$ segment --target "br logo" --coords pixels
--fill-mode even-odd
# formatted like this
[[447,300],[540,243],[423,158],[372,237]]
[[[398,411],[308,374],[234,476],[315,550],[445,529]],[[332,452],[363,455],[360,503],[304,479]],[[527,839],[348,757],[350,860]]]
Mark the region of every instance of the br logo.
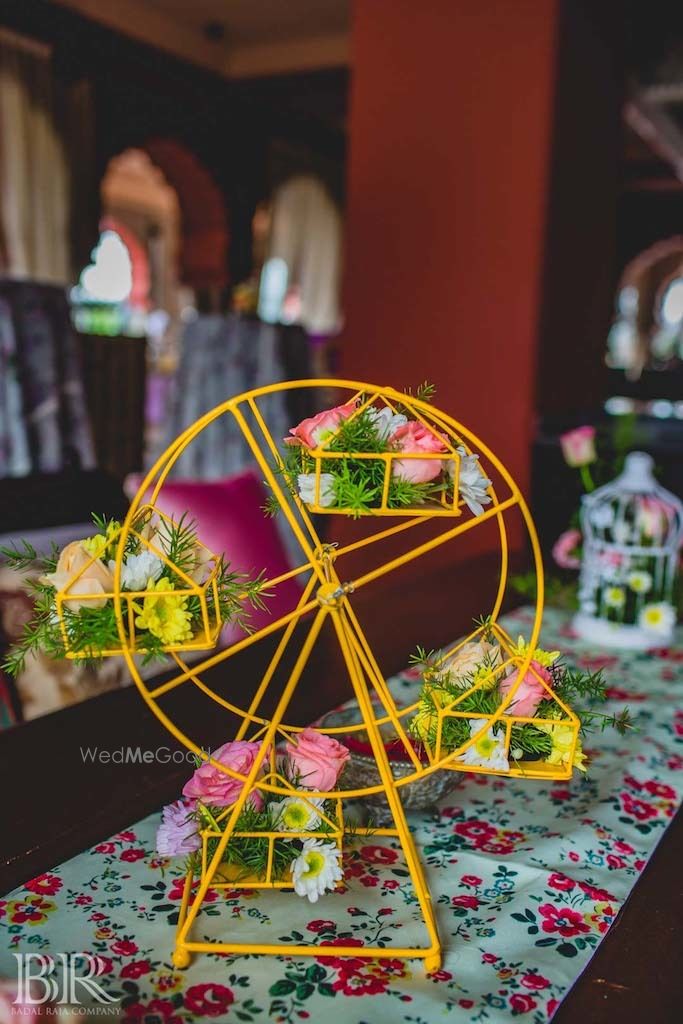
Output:
[[45,956],[38,953],[13,953],[17,963],[17,995],[13,1003],[26,1006],[43,1004],[48,1002],[60,1004],[80,1004],[83,997],[100,1004],[118,1004],[119,999],[109,996],[95,979],[104,972],[106,965],[102,958],[83,953],[61,953],[54,956]]

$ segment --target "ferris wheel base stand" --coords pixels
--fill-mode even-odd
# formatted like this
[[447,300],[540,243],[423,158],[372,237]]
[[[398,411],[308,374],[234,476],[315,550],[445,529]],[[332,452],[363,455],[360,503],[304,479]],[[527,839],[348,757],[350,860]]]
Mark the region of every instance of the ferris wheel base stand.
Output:
[[[326,618],[332,621],[373,751],[393,822],[393,828],[353,827],[353,837],[372,837],[376,840],[389,839],[400,845],[419,909],[427,942],[424,946],[334,946],[335,956],[350,956],[369,959],[418,958],[423,959],[426,973],[431,973],[441,968],[442,952],[430,892],[395,783],[382,737],[373,712],[370,694],[371,685],[387,685],[377,678],[378,668],[361,646],[367,642],[351,610],[343,588],[337,580],[320,585],[317,594],[319,609],[299,659],[302,668]],[[291,943],[235,942],[231,941],[193,942],[189,934],[209,889],[241,888],[245,889],[286,890],[294,888],[292,882],[268,878],[245,877],[221,861],[229,843],[237,834],[235,829],[240,807],[248,797],[250,789],[246,787],[210,861],[205,852],[198,890],[192,894],[194,875],[190,870],[186,877],[177,927],[176,942],[172,958],[174,966],[180,969],[188,968],[193,952],[231,955],[262,954],[297,956],[320,956],[323,948],[320,944],[296,945]],[[280,716],[276,710],[262,742],[264,752],[269,746],[276,732]],[[294,667],[287,689],[295,689],[300,672]],[[336,892],[321,897],[332,913]],[[341,848],[344,838],[341,808],[338,840]],[[267,834],[273,843],[279,834]],[[284,711],[286,702],[277,710]]]

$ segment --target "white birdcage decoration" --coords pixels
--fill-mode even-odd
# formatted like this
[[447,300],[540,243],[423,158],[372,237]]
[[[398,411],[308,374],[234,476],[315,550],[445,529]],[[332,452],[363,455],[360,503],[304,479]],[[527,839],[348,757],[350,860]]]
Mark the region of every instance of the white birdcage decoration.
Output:
[[659,485],[653,476],[653,460],[646,453],[634,452],[627,455],[623,472],[608,484],[583,497],[581,515],[583,548],[579,587],[579,610],[574,620],[574,628],[583,638],[605,645],[623,648],[646,649],[667,644],[671,640],[676,620],[676,595],[679,554],[683,531],[683,503]]

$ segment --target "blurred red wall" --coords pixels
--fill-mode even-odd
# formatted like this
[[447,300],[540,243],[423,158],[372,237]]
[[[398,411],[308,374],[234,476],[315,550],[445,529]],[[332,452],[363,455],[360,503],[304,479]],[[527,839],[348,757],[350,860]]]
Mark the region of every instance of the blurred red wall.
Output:
[[[557,0],[355,0],[353,9],[352,64],[344,330],[342,376],[402,388],[428,379],[437,385],[437,404],[480,436],[505,463],[525,493],[529,485],[539,311],[555,78]],[[490,610],[498,582],[498,535],[495,520],[383,579],[383,596],[391,601],[409,587],[416,596],[432,577],[423,599],[424,621],[401,624],[403,644],[441,642],[475,616]],[[339,568],[348,580],[406,548],[405,535],[350,555]],[[335,521],[332,536],[343,543],[378,525]],[[522,520],[513,509],[507,525],[513,549],[523,550]],[[445,528],[445,519],[420,528],[432,534]]]
[[438,386],[437,404],[479,434],[506,463],[523,489],[528,485],[541,271],[554,85],[556,0],[427,0],[356,0],[353,7],[352,80],[344,339],[342,375],[401,388],[428,379]]

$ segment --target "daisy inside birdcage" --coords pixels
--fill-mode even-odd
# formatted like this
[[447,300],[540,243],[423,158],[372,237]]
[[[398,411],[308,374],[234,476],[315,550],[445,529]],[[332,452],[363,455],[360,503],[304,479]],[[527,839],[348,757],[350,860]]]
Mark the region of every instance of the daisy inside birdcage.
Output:
[[579,586],[579,612],[575,619],[575,627],[581,635],[596,642],[638,648],[652,646],[669,641],[676,621],[675,609],[678,562],[683,526],[683,506],[677,498],[659,485],[654,477],[652,459],[646,453],[634,452],[627,457],[622,475],[583,498],[581,518],[584,541]]

